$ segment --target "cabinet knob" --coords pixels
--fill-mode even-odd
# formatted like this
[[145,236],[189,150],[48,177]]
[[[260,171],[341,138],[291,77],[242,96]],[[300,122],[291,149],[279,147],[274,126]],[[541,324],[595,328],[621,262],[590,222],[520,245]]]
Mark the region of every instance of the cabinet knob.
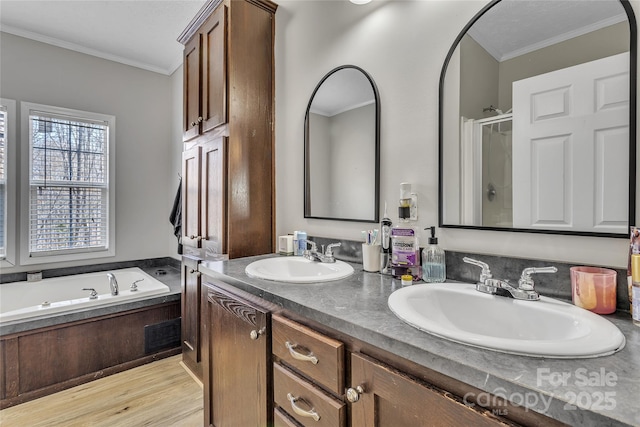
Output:
[[190,274],[194,274],[194,273],[198,276],[202,275],[201,274],[201,272],[198,272],[200,271],[194,269],[190,269],[189,272]]
[[199,241],[203,239],[202,236],[191,235],[190,234],[189,239],[193,240],[195,239]]
[[252,340],[256,340],[262,335],[265,333],[265,327],[262,328],[258,330],[252,330],[250,333],[250,337]]
[[198,124],[194,121],[192,123],[191,121],[191,126],[194,127]]
[[200,123],[203,121],[203,117],[199,116],[197,120],[199,124]]
[[321,417],[315,410],[314,408],[307,410],[300,408],[297,404],[298,401],[305,401],[298,397],[294,397],[291,393],[287,393],[287,398],[289,401],[293,411],[297,414],[304,417],[310,417],[315,421],[319,421]]
[[349,402],[354,403],[358,401],[360,396],[360,394],[364,393],[364,389],[363,386],[358,386],[354,388],[348,388],[346,391],[346,397]]

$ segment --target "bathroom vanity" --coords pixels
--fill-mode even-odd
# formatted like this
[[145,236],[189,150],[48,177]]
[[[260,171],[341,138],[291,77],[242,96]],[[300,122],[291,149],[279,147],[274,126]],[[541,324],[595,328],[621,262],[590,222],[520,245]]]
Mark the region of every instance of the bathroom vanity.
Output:
[[[205,425],[233,424],[291,426],[452,425],[637,425],[640,421],[635,392],[640,372],[640,331],[627,318],[608,317],[626,335],[627,343],[624,349],[610,356],[592,359],[549,359],[510,355],[459,344],[421,332],[400,321],[387,307],[388,296],[400,286],[400,282],[378,274],[362,272],[361,266],[354,264],[356,272],[348,278],[324,283],[294,284],[250,278],[245,273],[246,266],[265,256],[201,263],[203,312],[202,328],[205,396]],[[243,406],[243,402],[258,402],[259,412]],[[556,383],[557,376],[567,378],[563,383]],[[594,376],[607,380],[596,384]],[[606,395],[607,405],[597,399]]]

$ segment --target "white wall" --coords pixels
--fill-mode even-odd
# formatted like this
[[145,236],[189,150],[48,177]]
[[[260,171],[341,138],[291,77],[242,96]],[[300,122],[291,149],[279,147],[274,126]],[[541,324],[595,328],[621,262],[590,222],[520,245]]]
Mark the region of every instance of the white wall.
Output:
[[[284,234],[297,230],[306,230],[309,234],[340,238],[360,239],[360,230],[371,228],[371,224],[304,219],[303,214],[303,127],[305,110],[310,96],[318,81],[334,67],[345,64],[358,65],[370,74],[378,86],[381,100],[381,202],[388,201],[391,219],[396,219],[400,182],[411,182],[419,195],[419,225],[423,227],[438,224],[438,83],[443,62],[452,42],[465,25],[488,1],[376,1],[364,6],[356,6],[346,1],[314,1],[280,0],[276,18],[276,162],[277,234]],[[626,267],[628,242],[624,239],[616,239],[451,229],[441,229],[439,241],[445,249],[538,259],[544,259],[620,267]],[[631,0],[636,16],[640,15],[640,0]],[[426,241],[427,234],[423,232],[421,242]]]
[[[57,267],[169,256],[175,252],[175,240],[168,219],[178,180],[175,168],[175,146],[181,150],[181,140],[173,141],[172,128],[173,123],[172,100],[172,83],[169,77],[4,33],[0,33],[0,97],[107,114],[116,115],[116,170],[115,179],[116,201],[116,256],[89,261],[54,264]],[[1,272],[6,273],[54,267],[46,264],[38,266],[3,268]]]
[[[172,109],[171,113],[172,121],[172,133],[169,153],[172,160],[170,179],[171,185],[168,190],[173,193],[177,190],[179,181],[178,177],[181,176],[181,157],[183,148],[182,137],[183,105],[183,68],[181,65],[171,76]],[[168,255],[180,260],[182,256],[177,253],[177,239],[173,238],[171,242],[171,247]],[[173,227],[171,231],[173,234]]]

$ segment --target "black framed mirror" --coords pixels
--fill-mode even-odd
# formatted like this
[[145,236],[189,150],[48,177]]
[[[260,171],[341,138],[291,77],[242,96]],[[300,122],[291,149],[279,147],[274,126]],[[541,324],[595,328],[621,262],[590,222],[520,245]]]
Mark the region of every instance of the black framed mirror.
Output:
[[380,104],[378,90],[372,78],[362,69],[353,65],[343,65],[332,70],[322,78],[312,93],[305,115],[304,148],[305,161],[304,166],[304,217],[309,218],[367,222],[379,222],[380,152]]
[[613,237],[628,237],[630,225],[635,224],[636,182],[636,101],[637,28],[634,14],[628,0],[494,0],[482,9],[465,27],[456,39],[445,60],[440,77],[439,152],[439,222],[441,227]]

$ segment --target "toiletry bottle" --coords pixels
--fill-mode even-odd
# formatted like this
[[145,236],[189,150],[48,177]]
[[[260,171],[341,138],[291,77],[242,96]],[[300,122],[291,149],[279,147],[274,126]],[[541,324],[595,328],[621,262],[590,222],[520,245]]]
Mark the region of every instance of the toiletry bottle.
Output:
[[381,235],[381,259],[380,272],[384,274],[390,273],[391,263],[391,232],[392,222],[388,216],[387,211],[387,205],[385,201],[385,207],[384,216],[382,220],[380,225]]
[[304,252],[307,248],[307,233],[303,231],[294,231],[293,244],[294,255],[298,256],[302,256]]
[[633,324],[640,327],[640,254],[633,254],[631,262],[632,272],[631,306],[631,312],[632,316]]
[[431,231],[431,236],[428,241],[428,246],[422,250],[422,277],[425,282],[430,283],[435,283],[444,282],[446,278],[445,252],[442,248],[438,246],[438,240],[435,236],[435,226],[424,228]]
[[416,280],[421,279],[421,271],[419,255],[419,250],[418,233],[409,220],[411,216],[411,184],[405,183],[401,183],[401,196],[399,206],[399,223],[391,229],[391,241],[392,255],[391,259],[392,275],[396,278],[401,278],[402,275],[409,274]]

